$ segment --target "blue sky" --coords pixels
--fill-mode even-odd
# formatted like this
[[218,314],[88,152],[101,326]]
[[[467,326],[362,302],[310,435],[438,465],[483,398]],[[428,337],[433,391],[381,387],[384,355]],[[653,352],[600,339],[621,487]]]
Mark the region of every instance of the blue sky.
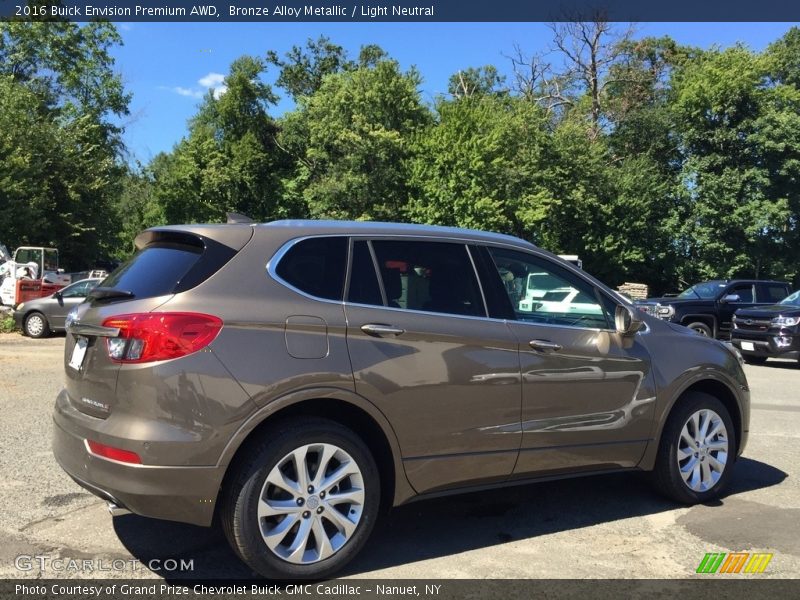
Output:
[[[146,163],[158,152],[168,150],[186,133],[186,121],[195,113],[199,98],[208,87],[218,87],[231,62],[243,54],[262,56],[271,48],[282,55],[294,45],[303,45],[306,39],[326,35],[355,55],[363,44],[378,43],[405,68],[415,64],[424,78],[421,88],[424,99],[429,101],[446,90],[448,77],[461,68],[493,64],[506,74],[511,64],[503,55],[512,53],[515,43],[529,53],[547,49],[551,38],[549,28],[539,23],[291,23],[269,24],[243,23],[122,23],[118,25],[125,44],[114,51],[118,69],[128,90],[132,92],[131,115],[124,120],[126,141],[132,158]],[[637,26],[637,36],[670,35],[680,43],[705,47],[730,45],[741,42],[759,51],[786,32],[793,24],[781,23],[642,23]],[[292,106],[284,100],[273,110],[277,116]],[[274,79],[275,73],[267,73],[266,80]]]

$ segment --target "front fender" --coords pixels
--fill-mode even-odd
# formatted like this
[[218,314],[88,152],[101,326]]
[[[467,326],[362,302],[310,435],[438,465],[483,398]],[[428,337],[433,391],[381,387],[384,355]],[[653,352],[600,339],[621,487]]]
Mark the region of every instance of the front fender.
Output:
[[719,341],[672,329],[666,322],[659,326],[658,335],[647,336],[646,344],[653,358],[653,370],[656,381],[657,397],[651,437],[653,441],[648,446],[638,467],[650,471],[654,466],[663,429],[672,409],[688,390],[694,386],[726,390],[736,402],[740,418],[740,426],[737,432],[739,454],[744,449],[749,426],[750,404],[749,389],[744,372],[736,356]]

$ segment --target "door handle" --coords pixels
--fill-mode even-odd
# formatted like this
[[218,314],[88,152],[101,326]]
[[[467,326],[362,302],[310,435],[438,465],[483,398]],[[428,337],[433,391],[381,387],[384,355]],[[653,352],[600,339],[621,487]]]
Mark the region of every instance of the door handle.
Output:
[[544,352],[557,352],[561,350],[562,346],[556,343],[545,340],[533,340],[529,342],[529,345],[532,349]]
[[395,337],[405,333],[404,329],[389,325],[369,323],[362,326],[361,329],[365,334],[376,337]]

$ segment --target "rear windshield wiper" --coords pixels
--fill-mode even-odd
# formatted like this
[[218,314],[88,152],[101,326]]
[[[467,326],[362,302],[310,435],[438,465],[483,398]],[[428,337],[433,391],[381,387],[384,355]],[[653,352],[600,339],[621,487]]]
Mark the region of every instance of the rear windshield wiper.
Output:
[[90,291],[87,297],[89,299],[106,299],[129,298],[134,298],[135,296],[133,292],[109,287],[96,287]]

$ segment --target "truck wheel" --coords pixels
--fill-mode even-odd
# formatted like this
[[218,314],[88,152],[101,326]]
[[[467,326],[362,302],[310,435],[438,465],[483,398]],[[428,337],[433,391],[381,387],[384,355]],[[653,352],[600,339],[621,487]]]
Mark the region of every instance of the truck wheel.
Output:
[[705,502],[718,497],[729,480],[736,454],[736,433],[727,408],[716,398],[705,393],[691,392],[674,407],[663,429],[654,471],[652,477],[656,488],[664,495],[683,504],[695,504]]
[[380,500],[380,480],[375,462],[364,442],[352,431],[335,422],[319,418],[303,418],[281,422],[248,450],[242,462],[236,466],[224,495],[221,516],[222,526],[233,549],[248,566],[264,577],[277,579],[324,578],[338,571],[361,550],[372,530],[378,515]]
[[48,336],[50,332],[49,324],[46,317],[41,312],[33,312],[25,318],[24,325],[24,330],[27,335],[32,338],[42,338]]
[[700,322],[694,322],[686,325],[686,327],[695,331],[704,336],[709,337],[713,337],[712,331],[710,327],[704,323]]

